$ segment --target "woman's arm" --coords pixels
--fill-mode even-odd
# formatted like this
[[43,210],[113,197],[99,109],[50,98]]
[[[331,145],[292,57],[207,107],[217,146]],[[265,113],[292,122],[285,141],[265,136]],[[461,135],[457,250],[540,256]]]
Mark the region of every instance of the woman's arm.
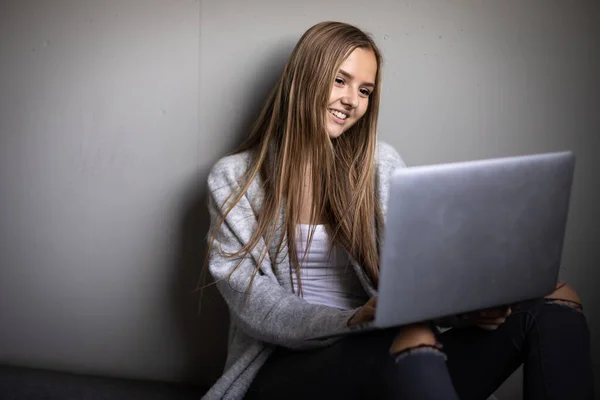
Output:
[[[254,276],[251,287],[249,285],[255,270],[258,249],[250,256],[245,257],[232,275],[231,272],[240,260],[227,258],[223,254],[236,253],[248,239],[256,225],[256,217],[248,200],[245,195],[233,208],[217,232],[209,260],[209,270],[221,294],[228,305],[231,319],[247,334],[262,341],[290,348],[310,348],[328,344],[332,340],[308,340],[312,337],[350,330],[347,323],[357,310],[341,311],[327,306],[311,304],[283,288],[277,281],[268,255],[264,260],[260,270]],[[209,208],[212,225],[222,218],[220,207],[232,191],[226,189],[234,184],[227,175],[227,171],[214,171],[209,178],[210,193]],[[264,242],[260,241],[260,246],[264,249]],[[214,174],[225,174],[218,177]]]

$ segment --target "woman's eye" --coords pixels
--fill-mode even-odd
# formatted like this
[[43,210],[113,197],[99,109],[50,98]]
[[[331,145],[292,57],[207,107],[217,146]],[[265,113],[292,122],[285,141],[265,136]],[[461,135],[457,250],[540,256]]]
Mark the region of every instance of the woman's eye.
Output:
[[342,84],[344,83],[343,79],[338,77],[338,78],[335,79],[335,82],[338,84]]
[[365,96],[369,96],[371,94],[369,90],[365,89],[361,89],[360,92],[361,94]]

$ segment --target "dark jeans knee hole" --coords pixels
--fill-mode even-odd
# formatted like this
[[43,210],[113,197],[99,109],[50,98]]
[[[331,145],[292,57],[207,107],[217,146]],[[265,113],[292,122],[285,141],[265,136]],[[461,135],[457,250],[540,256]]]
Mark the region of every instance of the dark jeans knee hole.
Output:
[[556,305],[566,307],[568,308],[579,312],[583,312],[583,308],[581,304],[575,301],[562,299],[552,298],[547,298],[546,300],[545,298],[545,303],[549,305]]
[[441,351],[442,345],[438,343],[439,344],[433,345],[424,344],[412,347],[407,348],[397,353],[393,353],[391,354],[396,362],[398,362],[403,359],[411,355],[433,354],[438,356],[442,356],[446,361],[447,359],[446,354]]

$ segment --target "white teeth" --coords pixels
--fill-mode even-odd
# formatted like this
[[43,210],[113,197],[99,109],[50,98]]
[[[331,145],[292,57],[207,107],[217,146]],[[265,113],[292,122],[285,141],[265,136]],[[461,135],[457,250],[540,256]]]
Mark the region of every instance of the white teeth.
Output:
[[329,110],[333,115],[341,119],[345,120],[348,116],[345,114],[336,110]]

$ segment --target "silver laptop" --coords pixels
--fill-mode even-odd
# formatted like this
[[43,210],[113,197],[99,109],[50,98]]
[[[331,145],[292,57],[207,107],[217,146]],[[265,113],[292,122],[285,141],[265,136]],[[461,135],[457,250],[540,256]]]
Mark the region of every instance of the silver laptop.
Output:
[[395,170],[391,179],[386,225],[383,237],[377,307],[374,322],[358,327],[359,331],[403,325],[516,302],[546,295],[553,291],[559,274],[575,161],[572,152],[560,152],[406,168]]

